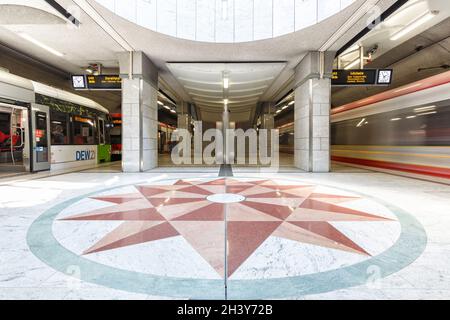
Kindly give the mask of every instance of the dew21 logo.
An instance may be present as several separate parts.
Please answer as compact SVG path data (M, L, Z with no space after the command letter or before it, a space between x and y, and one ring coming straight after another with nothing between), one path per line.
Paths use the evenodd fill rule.
M76 151L76 161L80 161L95 160L96 156L96 155L95 151L91 150L84 150L82 151Z

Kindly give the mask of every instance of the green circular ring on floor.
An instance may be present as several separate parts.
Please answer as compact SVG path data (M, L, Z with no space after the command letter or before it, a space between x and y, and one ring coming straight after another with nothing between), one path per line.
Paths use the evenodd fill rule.
M361 285L368 283L372 274L373 267L377 268L383 278L395 273L406 267L416 260L425 250L427 242L426 232L417 219L410 214L386 202L361 193L323 184L316 184L360 195L383 205L389 209L397 218L401 226L401 234L397 241L384 252L365 261L341 268L312 274L280 278L249 280L228 280L228 299L272 299L293 298L311 294L318 294ZM208 280L170 277L154 275L119 269L101 264L84 258L63 247L56 239L52 232L52 225L57 216L66 208L83 199L108 191L128 186L146 183L145 181L100 190L67 200L47 210L34 221L27 232L27 243L32 253L49 266L65 274L75 266L80 269L79 280L115 289L156 296L178 298L203 299L224 299L224 280ZM254 177L232 177L236 179L262 179ZM154 181L175 181L183 178L174 178ZM288 181L298 181L297 179L279 178Z

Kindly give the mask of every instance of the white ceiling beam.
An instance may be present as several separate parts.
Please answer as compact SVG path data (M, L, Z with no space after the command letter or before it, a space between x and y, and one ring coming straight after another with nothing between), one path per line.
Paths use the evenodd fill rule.
M336 31L329 38L319 49L319 51L324 52L328 50L358 22L362 18L369 12L370 12L379 1L380 0L366 0Z
M132 52L136 50L127 42L127 40L120 35L103 17L88 1L84 0L73 0L73 2L77 4L97 25L101 28L115 41L126 51Z

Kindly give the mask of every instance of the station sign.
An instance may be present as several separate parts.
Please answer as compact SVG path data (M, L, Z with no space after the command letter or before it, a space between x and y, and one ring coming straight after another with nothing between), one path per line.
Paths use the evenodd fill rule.
M335 86L387 86L391 84L392 82L393 69L357 69L355 70L334 70L332 74L332 85Z
M72 75L72 85L75 90L121 90L122 84L122 80L119 75Z

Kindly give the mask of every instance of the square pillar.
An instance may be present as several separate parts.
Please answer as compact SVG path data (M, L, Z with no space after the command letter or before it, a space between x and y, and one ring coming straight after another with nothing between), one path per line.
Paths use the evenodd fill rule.
M141 172L149 170L158 166L158 114L157 110L158 86L158 74L156 69L149 59L142 52L134 52L131 60L129 53L121 53L119 56L119 61L122 80L122 168L123 172ZM133 68L132 77L126 72L130 72L130 63L133 59Z
M190 113L189 103L183 101L178 104L177 105L177 128L179 129L183 129L188 130L191 134L192 132L191 123L192 117Z
M295 125L294 129L295 135L295 154L294 156L295 166L307 172L330 172L330 119L331 97L331 85L332 63L334 57L334 53L329 53L309 52L299 65L296 70L295 103Z
M264 114L263 113L262 118L261 128L269 130L271 130L275 128L274 114Z

